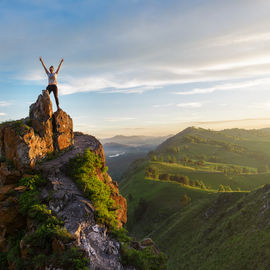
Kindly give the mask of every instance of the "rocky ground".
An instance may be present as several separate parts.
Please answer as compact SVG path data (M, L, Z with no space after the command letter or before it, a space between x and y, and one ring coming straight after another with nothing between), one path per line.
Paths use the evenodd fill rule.
M75 144L70 150L60 154L56 159L41 163L38 167L51 183L52 188L54 192L49 203L49 208L54 211L55 214L63 220L68 231L75 235L78 245L82 247L86 252L90 260L90 269L115 270L124 269L120 261L120 244L106 235L106 227L96 224L94 217L94 207L91 203L77 187L69 176L65 174L69 160L78 154L83 153L86 148L90 148L94 152L98 153L104 157L103 149L101 144L95 137L79 133L75 133ZM46 197L49 196L50 190L43 189L42 195Z
M84 250L89 259L89 269L95 270L129 269L123 267L120 261L120 244L107 235L105 226L99 225L95 222L94 215L95 210L90 200L85 197L72 180L66 173L67 167L70 159L83 152L88 148L100 157L103 169L105 165L105 157L102 144L92 136L79 133L73 133L73 123L71 117L60 109L53 114L51 101L48 91L43 91L35 103L30 106L29 117L16 121L4 123L0 125L0 226L0 252L9 252L8 241L9 237L23 230L32 230L28 219L20 213L18 195L26 188L18 186L19 179L34 171L43 174L48 182L42 189L40 195L42 200L48 202L47 206L56 216L64 221L65 228L75 237L78 246ZM111 193L116 205L118 225L120 227L127 221L127 208L126 199L119 194L118 186L106 172L102 172L98 167L96 173L98 178L109 186ZM52 248L61 249L62 243L55 244L56 240ZM13 264L9 262L11 270Z

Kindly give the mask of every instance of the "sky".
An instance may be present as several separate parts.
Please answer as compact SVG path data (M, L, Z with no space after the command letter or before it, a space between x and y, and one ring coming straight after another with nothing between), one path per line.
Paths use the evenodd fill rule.
M20 119L28 115L29 107L47 85L47 77L38 58L42 56L47 67L53 65L56 69L62 57L64 61L58 77L60 107L73 118L74 129L102 138L118 134L129 135L152 135L156 136L174 134L188 126L199 126L207 128L219 129L235 127L244 128L270 127L270 0L166 0L57 0L53 1L31 0L0 0L0 121ZM54 99L51 93L54 109L56 108Z

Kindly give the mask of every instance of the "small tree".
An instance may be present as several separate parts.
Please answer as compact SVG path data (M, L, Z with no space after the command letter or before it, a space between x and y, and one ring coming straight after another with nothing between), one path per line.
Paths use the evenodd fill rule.
M225 192L225 189L223 185L221 184L220 183L218 191L221 192Z
M229 185L224 187L225 189L225 191L232 192L232 189Z
M190 180L190 186L194 186L193 187L195 186L195 181L194 180Z
M180 201L181 206L185 206L187 204L191 201L191 198L186 194L184 194Z
M262 166L258 167L258 172L261 173L267 172L269 169L267 165L260 165Z
M184 176L182 177L183 181L184 186L185 185L189 185L189 180L188 176Z
M170 179L170 175L168 174L160 174L159 177L160 181L161 180L169 181Z

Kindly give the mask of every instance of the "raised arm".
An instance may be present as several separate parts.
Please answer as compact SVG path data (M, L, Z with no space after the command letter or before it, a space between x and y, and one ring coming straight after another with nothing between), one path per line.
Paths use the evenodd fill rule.
M65 59L61 59L61 60L56 72L58 74L59 71L64 60Z
M49 73L41 57L40 56L40 60L44 69L47 75Z

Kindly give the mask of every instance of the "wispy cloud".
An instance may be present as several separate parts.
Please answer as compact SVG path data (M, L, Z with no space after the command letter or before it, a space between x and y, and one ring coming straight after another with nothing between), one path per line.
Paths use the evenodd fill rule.
M176 105L173 103L169 103L165 104L158 104L152 105L153 108L157 108L170 107Z
M10 106L12 103L8 101L0 101L0 107L3 107Z
M129 117L113 117L111 118L105 118L104 120L107 122L117 122L130 121L134 120L137 118Z
M177 107L186 108L198 108L202 106L202 103L196 102L189 102L187 103L181 103L177 104Z
M8 114L1 112L0 111L0 116L4 116Z
M201 94L205 94L212 93L216 91L226 91L231 90L244 89L249 88L255 86L270 84L270 78L265 78L261 79L251 80L240 82L228 83L216 85L212 86L214 87L200 88L195 88L189 91L183 91L175 92L175 94L180 95L188 95Z
M212 41L207 43L211 46L225 46L238 44L247 43L253 43L258 42L269 41L270 39L270 32L263 32L259 33L239 33L227 35L220 37L215 38L211 40Z
M270 108L270 100L267 100L263 102L253 103L247 106L250 108L253 109L265 110L269 110Z

